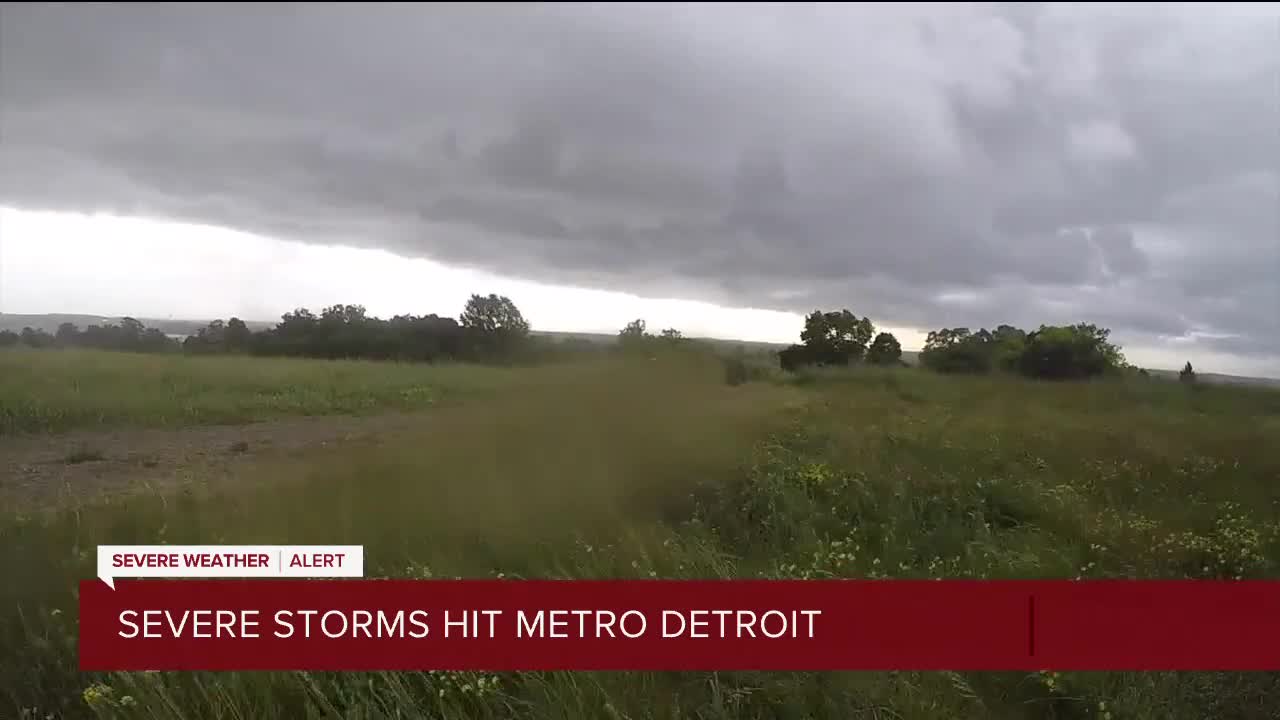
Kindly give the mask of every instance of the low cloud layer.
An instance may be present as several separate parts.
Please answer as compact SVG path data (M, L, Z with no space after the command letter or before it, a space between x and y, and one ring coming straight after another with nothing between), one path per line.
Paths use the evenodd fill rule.
M101 210L209 223L295 240L368 246L531 279L790 311L846 306L885 325L926 327L1088 320L1108 325L1124 343L1167 344L1177 337L1210 351L1280 361L1280 10L1275 6L982 6L340 6L3 6L0 10L0 203L34 209Z

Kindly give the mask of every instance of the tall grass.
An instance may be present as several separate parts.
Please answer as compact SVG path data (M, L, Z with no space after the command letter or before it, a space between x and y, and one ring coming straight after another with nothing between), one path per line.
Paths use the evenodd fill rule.
M12 582L0 591L0 605L17 611L0 622L0 702L68 716L183 718L401 717L664 718L1274 718L1280 710L1280 678L1273 674L1150 673L362 673L145 673L82 675L75 671L75 581L92 576L93 546L100 543L350 543L366 545L367 574L388 576L631 577L1279 577L1280 562L1280 450L1274 444L1277 414L1273 396L1216 387L1204 393L1169 384L1055 385L1014 380L943 378L912 370L831 372L793 382L754 382L730 387L718 362L691 357L600 361L555 372L523 371L502 391L428 413L410 434L263 464L233 490L211 495L142 496L0 521L0 561Z

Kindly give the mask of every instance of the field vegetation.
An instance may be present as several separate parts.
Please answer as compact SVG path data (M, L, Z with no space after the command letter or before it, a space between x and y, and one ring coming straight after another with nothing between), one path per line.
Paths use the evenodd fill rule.
M243 356L189 357L178 354L141 354L72 349L56 351L13 349L0 352L0 435L55 432L81 428L156 427L178 428L192 425L245 423L295 415L330 415L422 410L453 399L500 390L517 379L517 370L458 364L427 365L391 362L321 361Z
M619 349L527 368L77 351L0 351L0 402L4 433L28 438L75 428L162 427L178 433L195 424L265 421L288 415L415 411L414 424L391 436L325 446L251 463L235 485L123 491L70 504L6 508L0 520L0 717L202 718L1067 718L1274 718L1280 715L1280 675L1264 673L172 673L81 674L76 667L76 582L94 576L94 546L104 543L352 543L366 547L366 575L387 577L730 578L1278 578L1280 567L1280 392L1106 375L1087 381L1049 382L1008 374L953 375L894 365L802 366L787 374L761 359L718 356L673 337L649 337L641 327Z

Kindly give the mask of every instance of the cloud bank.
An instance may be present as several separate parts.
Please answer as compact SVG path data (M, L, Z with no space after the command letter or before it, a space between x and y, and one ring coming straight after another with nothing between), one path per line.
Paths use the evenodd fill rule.
M846 306L885 325L925 327L1091 321L1111 327L1124 344L1193 343L1204 350L1280 362L1280 11L1277 6L907 5L849 6L338 5L276 6L27 6L0 6L0 203L38 210L106 211L213 224L292 240L371 247L534 280L789 311Z

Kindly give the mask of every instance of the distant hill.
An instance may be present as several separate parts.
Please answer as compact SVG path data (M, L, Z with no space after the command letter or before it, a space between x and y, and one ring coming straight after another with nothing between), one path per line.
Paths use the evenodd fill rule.
M91 325L118 324L122 316L105 316L74 314L22 314L0 313L0 330L19 332L24 326L54 334L61 323L70 322L82 330ZM138 317L137 319L146 326L158 329L168 335L182 337L193 334L208 324L208 320L162 319ZM246 325L253 331L257 331L274 327L275 322L246 321Z

